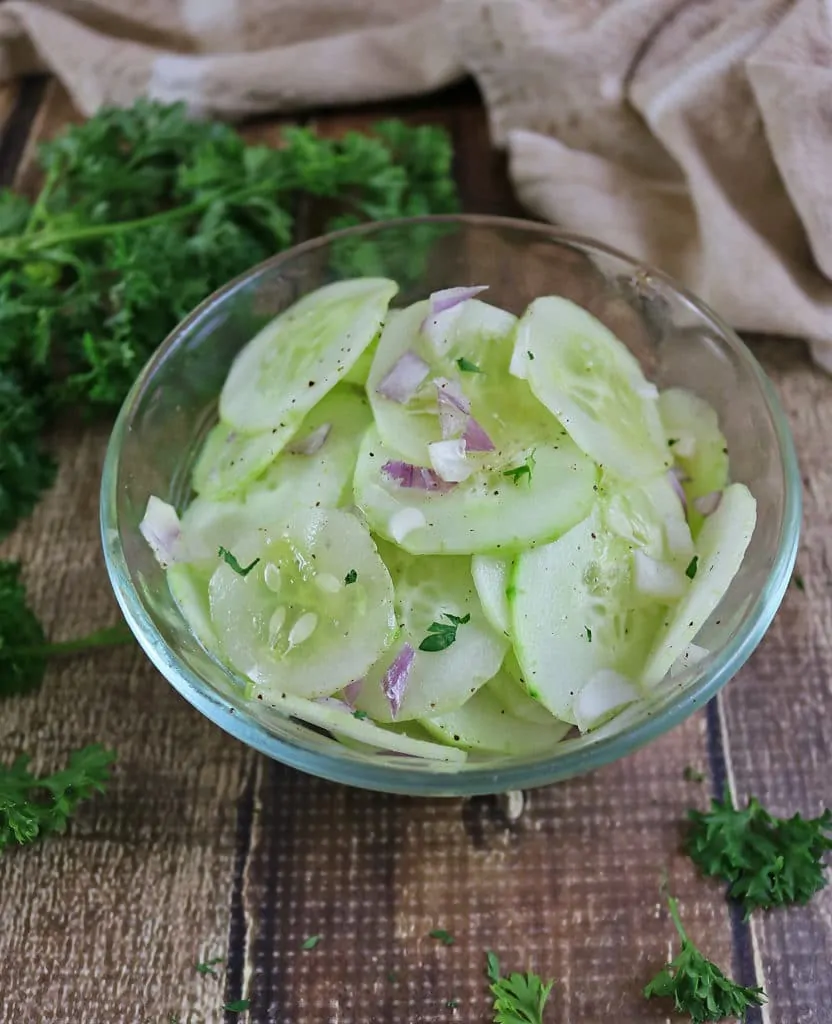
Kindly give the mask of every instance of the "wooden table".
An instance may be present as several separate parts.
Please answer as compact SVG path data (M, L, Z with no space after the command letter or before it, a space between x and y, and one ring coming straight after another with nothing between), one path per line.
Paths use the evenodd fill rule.
M751 344L775 382L791 420L804 472L806 515L799 565L806 591L790 588L776 621L751 661L715 702L645 750L584 778L530 793L523 816L510 823L497 800L417 800L361 792L313 779L259 757L212 725L176 695L136 647L54 665L40 693L6 702L0 710L0 758L28 749L47 768L83 742L100 741L118 749L119 765L109 792L80 811L67 836L0 857L0 1019L6 1024L222 1021L222 1002L249 996L254 1024L490 1022L483 950L495 949L508 969L533 969L558 979L547 1020L561 1024L635 1024L666 1020L666 1010L639 993L667 956L672 930L658 893L666 869L690 930L709 955L746 984L764 983L771 1004L748 1020L788 1024L828 1024L832 1019L832 887L803 909L755 916L748 924L727 907L721 886L701 879L677 849L686 808L702 805L727 782L742 800L751 791L777 813L815 813L832 800L832 458L832 381L811 368L803 343L758 338ZM107 624L117 618L99 550L96 488L107 428L77 425L60 436L60 477L48 498L4 546L2 555L24 559L35 606L55 639L79 633L79 622ZM423 100L381 109L315 115L308 119L327 134L366 124L381 114L446 125L455 141L457 178L466 210L517 214L501 158L489 149L485 117L471 86ZM30 181L33 144L77 116L57 85L30 83L3 93L0 108L6 126L0 151L3 180ZM261 122L246 129L249 136L276 140L281 125ZM194 963L221 956L217 979L196 973ZM456 937L448 948L427 935L439 926ZM688 764L705 773L704 783L685 781ZM302 951L304 938L322 935L316 950Z

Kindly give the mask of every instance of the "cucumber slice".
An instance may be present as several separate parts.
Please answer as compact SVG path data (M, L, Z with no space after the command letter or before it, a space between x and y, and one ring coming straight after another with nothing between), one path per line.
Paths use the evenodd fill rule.
M379 433L385 445L407 461L428 466L428 445L442 439L434 380L441 378L455 382L470 403L471 414L486 432L496 447L510 455L539 442L559 436L561 426L534 397L526 384L508 374L516 317L474 298L446 312L455 315L435 345L421 329L429 308L428 301L419 302L404 309L385 325L367 382L367 389ZM430 371L414 396L406 403L395 402L378 393L378 386L408 349L428 364ZM464 366L476 367L479 372L461 370L459 360Z
M393 577L400 634L394 649L368 672L355 704L380 722L392 722L394 717L382 689L382 678L404 642L409 643L415 654L401 706L395 719L400 722L446 712L460 706L498 671L507 649L507 640L491 629L479 605L471 578L469 560L464 558L413 558L382 542L379 549ZM470 613L470 621L458 627L455 641L443 651L426 652L419 649L432 622L444 622L444 612L461 618Z
M653 642L641 676L644 686L652 687L660 683L676 660L686 650L726 593L742 562L756 524L756 501L743 484L732 484L725 489L720 505L705 522L697 541L697 565L696 574L687 593L670 615L665 616L660 630Z
M608 477L603 478L600 487L601 505L605 526L656 561L668 563L683 572L694 553L694 546L682 503L667 474L629 485Z
M633 557L631 544L605 526L601 509L596 508L591 515L554 543L521 554L517 559L511 594L511 633L526 685L556 717L575 724L573 705L577 693L601 670L612 669L631 679L639 674L664 611L659 603L648 603L636 591L633 578Z
M222 649L211 619L208 597L208 588L213 565L209 570L204 567L183 563L174 563L167 569L166 576L168 586L175 603L199 642L208 652L216 655Z
M214 559L220 545L236 552L240 544L245 555L257 531L283 521L299 508L336 507L352 501L352 481L359 442L372 418L366 397L360 391L339 385L305 418L296 437L302 441L324 426L330 429L320 448L312 454L281 453L271 467L233 500L216 500L203 496L197 497L185 511L182 518L182 532L193 560ZM257 557L255 547L250 557Z
M419 719L425 729L439 740L453 747L519 756L538 753L551 749L570 731L570 726L548 715L548 722L535 723L514 717L485 686L458 709L430 718Z
M552 714L543 704L528 693L523 675L513 650L510 650L506 656L501 671L487 683L485 688L515 717L536 724L550 724L553 720Z
M339 702L326 700L322 703L286 694L276 694L270 691L262 691L263 702L258 701L255 690L254 706L260 705L257 711L258 717L265 717L264 712L273 709L285 716L295 717L305 722L330 731L339 739L344 738L348 741L345 745L350 746L354 743L381 752L394 752L420 758L460 764L465 762L467 756L463 751L410 736L381 727L369 719L357 718L349 708Z
M335 510L316 509L299 511L282 526L271 525L253 536L250 547L233 552L243 565L255 551L259 561L244 577L222 561L212 575L209 588L211 617L229 662L240 672L264 689L310 697L329 695L361 676L383 654L395 635L392 582L368 532L352 514ZM346 578L355 572L355 583L346 586Z
M220 398L220 418L234 429L251 433L272 429L282 423L298 425L301 419L353 366L381 329L390 301L399 289L395 282L382 278L360 278L327 285L307 295L261 330L236 357L224 385Z
M518 550L554 539L587 515L594 501L597 469L566 436L557 445L539 444L533 451L534 466L530 475L512 479L499 453L483 453L480 470L445 493L403 487L385 475L382 467L396 455L383 445L375 427L366 434L359 453L354 483L355 499L373 530L413 554L459 554Z
M655 476L671 465L652 385L647 382L637 361L625 346L602 323L581 307L563 298L551 296L533 300L519 322L516 333L516 360L526 354L526 376L534 394L561 421L580 448L600 465L626 480Z
M296 426L289 423L281 423L272 429L254 434L241 433L225 423L221 422L214 426L207 436L192 471L192 488L199 494L214 498L229 496L241 491L249 482L260 474L272 463L295 432Z
M729 460L726 440L720 429L717 413L704 399L682 388L669 388L659 395L659 411L671 453L687 478L682 484L688 501L688 520L694 537L701 530L705 517L695 508L695 500L711 493L721 491L727 486L729 474Z
M510 614L506 590L514 564L509 560L487 555L475 555L472 559L472 576L486 619L495 630L508 636L510 631Z

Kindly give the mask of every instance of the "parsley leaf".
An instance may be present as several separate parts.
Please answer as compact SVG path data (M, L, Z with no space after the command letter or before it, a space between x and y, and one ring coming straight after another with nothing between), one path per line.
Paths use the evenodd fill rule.
M832 812L827 808L819 818L805 819L798 814L788 819L772 817L753 796L743 810L735 808L727 786L722 801L713 798L710 810L704 813L694 810L689 811L690 827L685 850L705 875L722 878L729 883L729 896L742 904L746 918L756 909L807 903L812 896L826 885L823 857L832 847Z
M0 538L10 532L18 520L29 514L43 491L51 485L55 474L55 464L41 442L43 419L40 404L37 399L25 393L17 375L0 370Z
M516 486L525 478L527 483L530 484L532 479L535 462L533 450L528 456L523 464L517 467L504 471L502 475L511 478Z
M198 962L195 964L195 968L198 973L204 976L209 975L215 978L219 977L215 969L215 966L223 962L223 958L217 957L204 962Z
M322 936L318 935L313 935L304 940L301 947L303 951L309 951L314 949L318 945L321 940Z
M358 575L355 569L349 570L344 579L344 584L349 585L353 584L357 581Z
M85 747L70 754L67 767L56 773L38 778L28 770L30 759L26 754L18 757L9 768L0 765L0 852L12 843L27 844L51 833L63 833L71 816L80 802L89 798L96 792L103 792L109 779L109 768L115 760L115 754L96 744Z
M27 602L25 589L20 579L21 566L17 562L0 561L0 698L27 692L38 687L42 683L49 655L85 652L91 648L124 644L133 638L125 624L96 631L84 638L56 643L47 642L42 627Z
M456 640L458 626L467 624L470 620L470 614L459 617L449 613L443 613L443 617L448 620L447 624L434 621L428 627L428 636L419 644L419 649L426 652L438 652L446 649L452 645Z
M495 1013L494 1024L542 1024L544 1009L554 983L553 979L544 984L540 977L532 973L521 974L513 973L506 977L501 977L499 959L490 951L486 952L487 976L492 983L490 988L495 997L493 1009Z
M484 372L478 365L469 360L464 357L461 357L456 360L456 363L461 372L474 373L480 374Z
M437 928L430 931L429 936L436 939L446 946L450 946L454 944L454 938L446 930Z
M698 568L698 556L694 554L685 571L685 575L692 581L696 576Z
M224 1004L223 1009L224 1011L234 1013L242 1013L248 1010L251 1005L251 999L241 999L230 1002Z
M587 642L592 643L592 632L591 628L585 625L584 627L586 636Z
M673 998L676 1011L689 1014L693 1024L739 1017L743 1021L749 1007L760 1006L767 1000L762 988L741 986L726 977L718 967L706 958L689 939L682 925L676 900L669 896L668 905L673 922L681 939L681 951L644 989L645 998Z
M803 577L799 573L795 572L792 577L792 581L797 590L801 592L805 592L805 583Z
M369 717L368 712L359 709L352 712L353 717L359 720L365 720Z
M220 546L218 550L218 556L224 560L231 568L235 573L245 578L255 567L259 563L260 559L256 557L247 567L242 567L234 555L226 548Z

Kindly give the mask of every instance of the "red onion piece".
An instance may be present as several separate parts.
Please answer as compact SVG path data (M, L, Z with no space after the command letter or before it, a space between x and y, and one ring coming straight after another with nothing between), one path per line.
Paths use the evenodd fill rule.
M342 690L343 698L346 704L353 708L355 707L355 702L361 691L364 679L357 679L344 686Z
M316 453L324 444L331 430L331 424L325 423L317 428L304 438L290 445L287 449L288 453L303 455L311 455Z
M164 568L183 558L181 525L175 508L152 494L148 500L145 513L139 527L141 533L151 548L158 563Z
M712 491L707 494L694 499L693 504L696 510L706 517L714 513L720 505L722 498L722 491Z
M470 414L470 402L465 396L459 383L442 377L434 379L433 383L437 389L437 396L440 407L444 403L449 404L465 415Z
M483 427L472 417L469 416L463 436L468 451L493 451L496 447Z
M432 293L429 298L430 304L429 316L435 316L464 302L487 289L487 285L481 286L462 286L445 289Z
M409 677L415 656L415 651L409 643L404 643L401 649L383 677L381 684L382 692L387 699L390 707L392 716L396 717L400 709L406 690Z
M410 400L431 371L429 365L411 350L406 350L399 358L380 382L376 389L377 393L399 404L403 404Z
M687 510L687 498L677 473L670 469L667 473L667 477L682 505L685 510Z
M431 468L415 466L409 463L396 460L390 460L381 467L383 474L403 487L429 491L448 491L455 485L443 481Z

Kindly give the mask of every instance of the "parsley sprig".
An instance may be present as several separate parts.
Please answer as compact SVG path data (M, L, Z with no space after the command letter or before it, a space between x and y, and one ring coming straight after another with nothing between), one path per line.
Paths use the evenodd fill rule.
M65 832L69 819L79 803L97 792L103 792L109 779L109 768L115 760L115 754L97 743L73 752L70 756L67 767L61 771L39 778L29 771L30 758L23 754L9 767L0 766L0 851L14 843L29 844L48 834Z
M495 1013L494 1024L542 1024L544 1008L554 984L553 980L544 983L540 977L532 973L520 974L516 972L502 978L498 957L489 950L486 955L487 974L491 983L490 988L495 997L493 1008Z
M231 551L222 546L218 547L218 556L237 574L244 578L253 570L260 561L259 557L254 559L248 566L243 567Z
M644 989L645 998L673 998L676 1011L689 1014L693 1024L703 1024L708 1021L719 1021L729 1018L745 1019L749 1007L762 1006L767 999L761 987L743 987L725 976L721 970L704 956L688 937L682 924L676 899L668 895L668 907L675 927L681 940L681 951Z
M458 627L470 623L470 612L461 617L448 613L443 613L442 617L449 621L445 623L434 621L427 628L428 636L419 644L419 649L425 652L437 652L447 649L456 641Z
M535 466L535 454L533 450L527 457L524 463L519 466L504 471L502 475L511 479L515 485L519 485L523 480L530 485L533 477L533 473Z
M788 819L774 817L765 810L756 798L750 798L744 809L735 808L727 786L722 801L713 798L709 812L689 811L690 827L686 843L687 852L705 875L722 878L729 883L729 895L743 906L746 918L756 909L807 903L812 896L827 884L824 872L824 855L832 849L832 812L828 808L818 818L804 819L799 813Z

